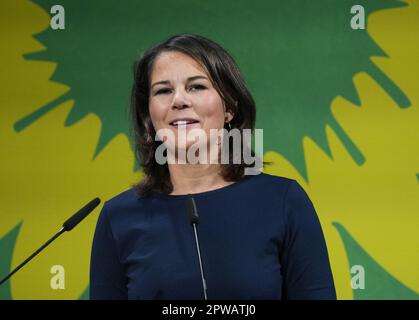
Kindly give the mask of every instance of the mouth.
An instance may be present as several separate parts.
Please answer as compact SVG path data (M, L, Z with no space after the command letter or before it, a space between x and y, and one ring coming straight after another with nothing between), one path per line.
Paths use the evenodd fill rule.
M200 122L199 121L191 118L183 118L181 119L177 119L169 123L172 127L179 128L186 128L191 127L196 124Z

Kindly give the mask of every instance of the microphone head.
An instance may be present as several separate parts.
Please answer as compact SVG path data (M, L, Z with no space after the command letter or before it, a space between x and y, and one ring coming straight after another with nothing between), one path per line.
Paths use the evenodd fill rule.
M199 218L195 202L194 198L190 195L187 198L187 210L188 214L191 224L198 224Z
M66 231L70 231L71 230L78 224L88 215L97 207L100 203L101 202L99 198L95 198L77 212L66 221L65 221L63 225L63 229Z

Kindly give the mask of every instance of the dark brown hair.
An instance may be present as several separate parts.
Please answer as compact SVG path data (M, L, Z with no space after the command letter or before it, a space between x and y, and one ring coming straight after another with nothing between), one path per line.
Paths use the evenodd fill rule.
M160 53L171 51L181 52L193 58L204 68L215 88L224 102L227 110L232 112L234 116L230 123L232 129L236 128L240 130L249 129L254 130L256 115L255 102L245 83L238 67L234 60L226 50L216 43L202 36L190 34L179 34L171 37L167 40L147 50L133 66L134 76L131 99L131 111L134 146L137 159L143 170L144 178L134 186L138 194L143 196L154 192L166 194L170 194L173 189L167 163L163 165L159 164L155 161L155 151L162 141L154 141L155 133L149 112L149 101L151 74L153 65ZM229 164L221 164L221 176L227 181L238 181L244 177L244 168L253 166L242 161L238 165L229 160ZM229 159L233 157L231 145Z

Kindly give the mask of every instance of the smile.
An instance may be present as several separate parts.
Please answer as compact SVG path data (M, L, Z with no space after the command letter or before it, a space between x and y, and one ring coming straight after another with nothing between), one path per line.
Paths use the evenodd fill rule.
M176 127L190 127L197 123L199 123L199 121L192 119L184 119L180 120L176 120L171 122L170 125Z

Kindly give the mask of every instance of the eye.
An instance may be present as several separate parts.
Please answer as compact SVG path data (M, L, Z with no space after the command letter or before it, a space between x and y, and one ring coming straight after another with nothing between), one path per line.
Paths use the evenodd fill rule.
M194 85L193 84L190 88L191 91L202 90L206 89L206 87L202 85L198 84Z
M171 89L167 88L162 88L164 89L159 89L155 94L155 95L164 94L170 93Z

